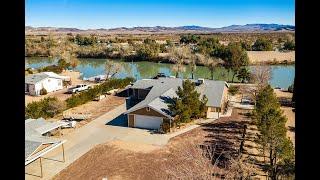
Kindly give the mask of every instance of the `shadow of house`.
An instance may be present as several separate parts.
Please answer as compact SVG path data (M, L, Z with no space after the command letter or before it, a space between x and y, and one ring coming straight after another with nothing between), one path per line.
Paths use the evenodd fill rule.
M117 126L124 127L128 127L128 120L126 115L122 114L118 116L112 120L106 123L106 125Z

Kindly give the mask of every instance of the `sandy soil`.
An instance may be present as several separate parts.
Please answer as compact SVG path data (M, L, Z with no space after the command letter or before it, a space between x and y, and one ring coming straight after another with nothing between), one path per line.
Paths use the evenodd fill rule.
M274 60L278 63L284 62L285 60L288 62L294 62L295 60L295 51L286 52L272 51L247 51L248 56L251 64L268 63L273 62Z
M211 146L216 145L216 154L220 154L222 149L230 152L231 156L236 153L239 147L242 124L246 122L245 117L236 110L231 117L220 118L212 123L199 127L188 132L171 139L167 145L161 148L132 143L126 143L119 141L115 141L97 146L81 157L58 174L52 179L98 179L107 178L111 180L118 179L173 179L177 179L177 175L181 179L192 176L202 174L199 179L203 179L203 173L213 171L214 169L215 173L224 174L223 168L226 162L223 160L219 161L216 168L207 165L208 159L198 156L197 151L202 152L198 145L207 145ZM220 158L224 160L224 155ZM186 173L180 173L186 171Z
M286 126L288 130L287 129L287 134L288 138L290 138L295 146L295 112L292 111L293 108L291 107L281 107L282 111L283 109L284 114L287 118Z
M278 89L274 89L274 91L277 97L282 98L290 98L291 100L293 93L285 91L282 91Z
M109 146L114 146L116 148L127 150L134 152L149 153L153 151L162 148L159 146L149 145L140 143L126 142L118 140L114 140L114 141L108 143Z

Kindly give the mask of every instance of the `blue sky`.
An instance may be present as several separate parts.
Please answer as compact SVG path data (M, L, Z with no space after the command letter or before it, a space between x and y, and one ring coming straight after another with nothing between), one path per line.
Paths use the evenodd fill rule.
M25 20L27 26L41 27L45 26L58 27L73 27L82 29L99 28L129 27L144 26L172 26L195 25L210 27L221 27L236 24L267 23L271 23L295 25L295 4L294 0L170 0L155 1L149 0L50 0L26 0L26 9Z

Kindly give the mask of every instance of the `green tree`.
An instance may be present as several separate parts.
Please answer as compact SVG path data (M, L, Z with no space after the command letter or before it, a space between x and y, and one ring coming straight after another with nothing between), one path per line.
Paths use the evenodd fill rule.
M292 92L292 102L296 102L296 87L295 86L296 82L296 78L295 77L293 81Z
M295 43L292 39L292 41L288 41L288 39L284 44L284 45L283 49L286 50L295 50Z
M268 156L268 163L267 168L270 178L274 180L278 179L281 172L280 169L283 169L288 163L286 162L294 162L294 151L292 143L286 136L287 128L286 130L285 124L287 120L280 109L280 105L277 98L270 85L269 85L259 91L257 96L255 109L254 110L254 114L255 122L261 134L258 142L262 145L263 149L263 155L267 152Z
M192 34L193 35L187 34L189 35L182 35L180 38L180 44L189 44L191 43L195 44L199 42L201 38L200 37L200 36Z
M255 42L252 47L252 50L257 51L272 51L273 49L272 45L272 41L270 40L268 40L264 38L258 38Z
M225 67L228 71L228 73L231 69L233 73L232 80L232 82L234 82L234 78L241 68L242 68L248 65L249 61L248 59L247 52L243 49L239 43L230 43L227 48L227 53L224 65Z
M249 81L251 75L248 69L246 68L241 68L238 73L237 76L237 78L241 80L242 83L246 82L244 81Z
M147 60L152 59L158 56L158 55L160 51L160 45L154 40L148 39L148 38L144 40L144 43L138 46L137 45L137 50L136 50L138 58L141 58L143 60Z
M221 60L220 59L208 57L207 60L206 66L209 70L210 71L211 79L212 81L214 78L214 72L219 63L221 63Z
M252 49L252 47L250 43L246 41L242 41L240 42L242 47L242 48L246 50L247 51L251 51Z
M196 66L197 68L196 63L196 59L194 58L192 58L190 63L189 64L191 72L191 78L194 79L194 74L196 70Z
M208 38L206 39L205 39L199 42L197 48L197 52L201 53L205 55L208 55L215 56L219 53L216 52L220 47L221 46L218 39L214 38Z
M189 80L185 80L182 85L182 87L178 87L177 93L178 97L173 98L173 100L172 104L169 104L169 108L176 117L176 121L179 125L179 123L183 123L190 122L193 118L197 118L204 117L205 115L206 110L205 106L207 102L207 98L208 97L204 96L200 99L200 94L196 91L195 86L195 84Z

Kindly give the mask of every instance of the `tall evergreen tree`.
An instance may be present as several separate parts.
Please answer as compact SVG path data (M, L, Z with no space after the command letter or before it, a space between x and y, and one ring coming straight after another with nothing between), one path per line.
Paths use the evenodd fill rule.
M189 80L185 80L187 81L184 81L182 87L178 87L177 93L178 97L174 98L173 99L173 103L169 105L169 108L172 112L174 116L175 114L177 118L176 121L178 123L182 123L189 122L194 118L199 118L203 116L205 111L205 106L207 102L207 97L203 96L200 101L200 94L196 91L195 86L195 84Z
M285 124L287 120L280 109L280 105L274 92L270 85L269 85L262 89L261 89L257 96L256 105L254 111L255 122L261 134L258 142L262 145L263 149L263 154L268 153L268 162L267 169L269 173L269 177L273 180L279 179L278 178L281 174L281 169L285 169L290 163L292 166L294 159L294 152L292 143L286 136L287 128L286 130Z

